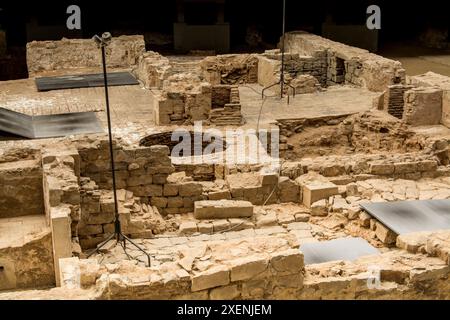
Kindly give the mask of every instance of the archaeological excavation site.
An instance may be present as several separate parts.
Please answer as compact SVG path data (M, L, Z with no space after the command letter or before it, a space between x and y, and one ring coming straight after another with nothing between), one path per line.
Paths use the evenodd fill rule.
M27 78L0 81L0 299L108 299L207 300L450 299L450 77L431 71L410 75L400 61L299 29L286 31L274 48L236 53L222 53L195 47L182 54L169 54L149 48L143 35L98 35L95 41L86 37L28 41L26 45Z

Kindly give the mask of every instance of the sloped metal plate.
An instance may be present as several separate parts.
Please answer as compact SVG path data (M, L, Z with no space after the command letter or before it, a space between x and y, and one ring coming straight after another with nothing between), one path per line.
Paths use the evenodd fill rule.
M94 112L85 112L35 116L31 116L1 108L0 109L0 130L27 138L47 138L56 137L79 134L97 133L104 132Z
M450 200L416 200L412 201L385 202L365 204L361 205L362 208L392 231L400 235L415 232L441 230L446 229L450 229Z
M305 264L313 264L339 260L352 261L360 257L370 255L379 254L379 251L365 240L361 238L343 238L327 241L305 243L300 246L300 250L303 254Z
M9 110L8 109L0 108L0 130L6 132L28 138L34 138L34 131L32 121L32 117L27 115Z
M104 86L103 73L93 74L70 75L51 77L41 77L35 79L36 86L38 91L45 91L65 89L85 88L92 87L100 87ZM133 75L129 72L114 72L112 73L108 73L108 86L138 85L139 83Z

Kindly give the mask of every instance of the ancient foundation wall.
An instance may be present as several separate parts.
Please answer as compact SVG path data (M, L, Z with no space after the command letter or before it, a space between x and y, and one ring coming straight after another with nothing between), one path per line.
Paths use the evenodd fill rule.
M0 163L0 218L14 217L28 215L44 214L44 204L42 188L42 168L39 160L20 160L20 161Z
M285 54L285 62L286 80L292 85L296 87L294 79L296 79L303 75L308 75L313 77L323 86L327 86L327 58L325 52L317 52L310 56L301 55L297 53L289 53ZM280 78L281 55L279 50L270 50L272 51L267 51L262 55L258 55L258 83L264 87L275 84ZM300 88L296 88L296 93L304 93Z
M47 230L38 234L34 234L25 244L21 245L3 247L0 243L0 266L3 268L0 273L0 290L34 288L54 286L55 282L55 274L53 261L52 238L51 230Z
M79 266L81 287L85 289L96 289L98 299L301 299L449 299L449 231L426 233L410 234L397 240L398 249L376 255L366 256L353 261L334 261L320 264L304 265L303 256L295 240L287 236L274 235L270 236L261 235L222 242L206 241L199 247L192 248L178 244L179 259L166 264L164 268L142 268L126 261L106 267L93 260L73 260L69 262ZM263 243L264 250L259 249Z
M418 88L414 88L406 92L404 96L405 103L404 108L403 118L405 122L411 125L437 125L441 122L442 116L442 97L443 93L441 89L437 88L428 88L420 87Z
M154 88L161 89L163 85L163 81L171 74L171 70L172 68L170 64L169 59L163 56L158 53L152 51L148 51L139 56L137 61L137 65L133 72L138 79L143 83L146 88Z
M441 123L450 128L450 78L442 75L431 72L429 72L422 75L411 77L411 82L418 85L430 87L429 86L440 88L442 91L442 114Z
M235 84L256 83L258 80L258 59L256 54L227 54L225 55L218 55L205 58L201 63L202 74L205 79L213 85L224 84Z
M27 44L27 64L30 78L36 76L39 72L50 71L65 69L88 68L97 67L101 67L101 53L92 39L63 39L59 41L34 41ZM111 43L106 49L108 63L108 67L113 68L128 68L137 64L139 56L145 51L145 44L143 36L122 36L113 38Z
M287 52L310 56L323 55L327 57L327 80L329 84L338 83L343 83L352 84L366 88L372 91L383 91L388 85L396 83L404 83L405 79L405 72L400 63L371 53L365 50L349 46L323 38L319 36L303 32L288 32L285 37L285 47Z

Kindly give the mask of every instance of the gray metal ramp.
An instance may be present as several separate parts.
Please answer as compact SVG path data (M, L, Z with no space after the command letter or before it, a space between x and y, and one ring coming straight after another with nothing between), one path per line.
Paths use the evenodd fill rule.
M70 75L50 77L40 77L35 79L36 86L38 91L45 91L65 89L85 88L94 87L100 87L104 86L103 72L98 74L90 74ZM136 85L140 84L130 72L113 72L108 74L108 86Z
M361 205L362 208L392 231L399 235L415 232L441 230L446 229L450 229L450 200L415 200L411 201L386 202L365 204Z
M363 256L370 255L379 254L379 251L365 240L361 238L343 238L327 241L306 243L301 245L300 249L304 256L304 260L306 265L340 260L351 261Z
M45 138L58 137L77 134L97 133L104 132L94 112L89 112L69 113L50 115L31 116L5 109L0 107L0 130L27 138Z

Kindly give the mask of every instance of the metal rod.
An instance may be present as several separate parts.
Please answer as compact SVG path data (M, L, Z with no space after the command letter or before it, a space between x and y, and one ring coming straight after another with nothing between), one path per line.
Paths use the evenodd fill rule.
M109 102L108 83L107 73L106 66L106 60L105 47L101 45L102 59L103 71L104 79L105 95L107 116L108 128L109 142L110 156L112 175L112 182L114 203L115 217L115 232L117 236L115 240L120 241L120 235L121 229L119 217L117 196L116 187L115 172L115 168L114 157L112 136L111 123L111 119Z
M148 261L148 267L152 266L151 265L151 258L149 254L142 248L122 233L119 213L117 195L115 173L114 153L112 136L110 107L109 102L108 81L106 64L106 60L105 43L101 42L101 48L103 71L105 92L105 96L107 117L108 128L109 144L111 165L112 177L113 196L114 202L114 211L115 219L114 223L115 227L114 234L110 235L103 241L94 249L90 252L88 252L87 257L90 257L93 253L97 252L111 240L115 237L117 245L119 242L122 246L125 253L129 256L126 251L126 241L130 242L134 246L140 251L144 253L147 257ZM97 39L101 39L98 36Z
M284 86L284 80L285 82L284 75L284 70L285 50L285 0L283 0L283 8L282 27L282 34L281 53L282 54L281 61L281 66L280 85L280 98L284 97L283 96Z
M284 90L285 86L291 88L293 93L293 97L295 97L295 89L291 84L286 81L285 76L285 26L286 18L285 20L286 12L286 2L287 1L283 0L282 24L282 34L281 49L280 47L281 53L281 60L280 73L280 77L279 81L271 85L264 87L261 94L262 94L262 98L264 99L264 92L268 89L277 85L280 85L280 98L282 99L283 98ZM289 104L290 101L289 90L287 92L287 103Z

